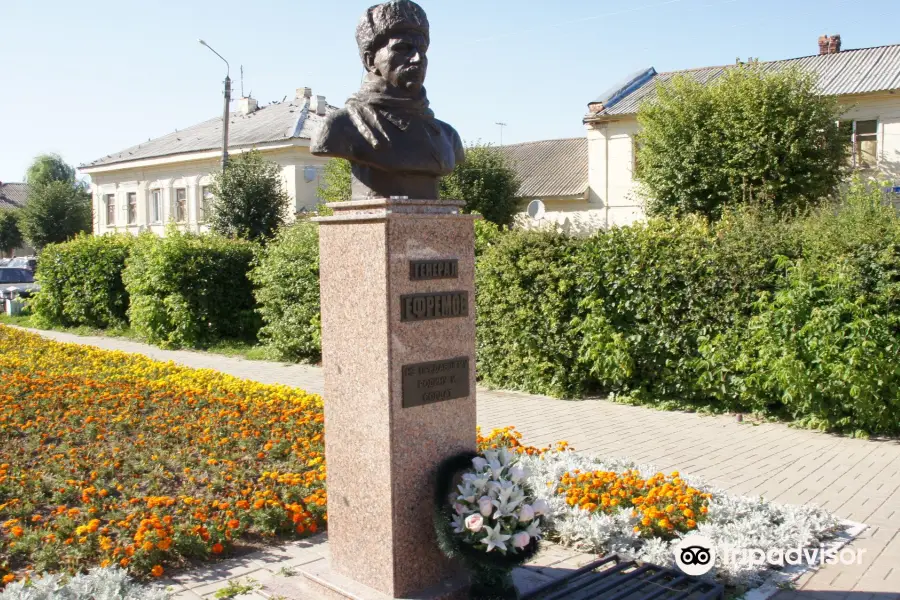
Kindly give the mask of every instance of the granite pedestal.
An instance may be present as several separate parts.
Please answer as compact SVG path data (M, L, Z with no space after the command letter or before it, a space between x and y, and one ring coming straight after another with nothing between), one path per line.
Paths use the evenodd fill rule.
M458 452L475 449L475 387L474 216L459 214L460 201L373 199L330 204L335 215L319 218L323 368L325 381L325 449L328 472L328 530L331 559L328 567L306 575L332 593L340 593L341 582L354 581L354 586L344 586L346 597L365 597L364 589L389 597L449 597L459 586L459 573L437 548L432 524L433 472L439 461Z

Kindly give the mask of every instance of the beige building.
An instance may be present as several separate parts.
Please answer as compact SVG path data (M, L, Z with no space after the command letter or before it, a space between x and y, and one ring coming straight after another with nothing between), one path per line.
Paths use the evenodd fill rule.
M599 228L627 224L644 217L643 203L634 178L635 160L635 137L639 130L637 111L641 103L654 99L657 85L680 75L705 83L713 81L730 66L720 66L661 73L650 67L630 76L588 105L589 112L583 119L588 137L521 144L504 147L526 184L522 189L523 206L533 199L542 199L545 207L544 220L560 223L565 227ZM883 176L900 187L900 45L840 51L840 36L822 36L819 41L819 53L809 57L757 63L765 71L794 67L817 73L822 94L837 96L846 109L843 118L848 128L848 144L852 145L852 160L855 167ZM555 183L573 180L585 171L584 194L558 195L563 191L576 191L576 187ZM543 154L528 148L555 148ZM534 165L535 160L546 160L546 165Z
M28 184L15 182L0 182L0 210L18 210L24 207L28 198ZM34 249L27 245L13 250L10 254L11 257L22 256L29 256L34 254ZM4 256L0 252L0 258L8 258Z
M588 144L586 138L570 138L566 139L546 140L501 146L501 150L518 174L520 182L518 193L523 209L536 200L542 204L544 211L538 221L558 223L568 229L572 227L575 221L602 220L603 210L589 204L588 175Z
M221 170L222 138L222 118L218 117L126 149L80 166L79 171L90 176L93 201L94 233L101 234L113 231L135 233L147 230L163 235L167 223L173 222L186 231L203 231L207 229L205 215L212 197L210 191L213 175ZM257 101L249 97L237 100L238 110L229 115L229 155L234 155L254 149L281 166L283 181L291 203L291 216L314 208L318 202L316 192L325 160L309 153L309 142L323 122L326 114L337 109L327 105L323 96L314 96L309 88L299 88L293 100L258 107Z

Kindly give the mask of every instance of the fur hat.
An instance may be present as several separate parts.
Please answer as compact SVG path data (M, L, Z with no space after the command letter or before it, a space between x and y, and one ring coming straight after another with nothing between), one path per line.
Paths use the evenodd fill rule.
M410 0L390 0L390 1L370 7L361 18L356 30L356 38L361 59L368 52L376 51L392 33L411 30L423 34L427 43L429 39L429 24L424 10L417 4Z

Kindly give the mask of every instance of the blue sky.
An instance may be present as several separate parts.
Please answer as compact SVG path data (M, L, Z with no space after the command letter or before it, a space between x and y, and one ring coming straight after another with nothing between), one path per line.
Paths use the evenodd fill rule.
M225 65L196 40L201 37L231 62L236 98L240 93L239 66L244 65L244 89L264 104L293 95L296 87L308 86L339 107L357 89L362 73L353 36L357 18L372 2L365 0L139 0L0 0L0 78L0 181L20 181L31 158L41 152L54 151L76 165L221 114L221 87ZM819 34L841 33L844 49L900 43L900 3L895 0L634 0L627 2L564 0L541 2L502 0L421 0L432 26L427 88L435 115L456 127L465 141L499 142L498 120L506 123L504 143L585 135L581 120L588 102L629 73L652 65L659 71L733 63L737 57L767 60L816 54Z

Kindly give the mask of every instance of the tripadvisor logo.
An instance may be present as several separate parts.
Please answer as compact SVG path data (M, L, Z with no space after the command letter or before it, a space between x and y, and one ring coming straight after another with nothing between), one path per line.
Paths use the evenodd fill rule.
M866 549L827 547L821 545L817 547L773 548L766 550L755 548L747 548L737 549L726 547L719 553L721 563L749 567L760 567L766 565L776 567L783 567L789 565L825 565L841 563L845 565L862 564ZM685 574L696 576L707 574L715 565L717 554L714 543L708 538L700 534L693 533L683 538L673 549L676 566Z
M698 534L690 534L681 540L674 548L675 563L681 571L689 575L698 576L705 574L710 571L715 564L716 554L715 547L712 541L705 536Z

